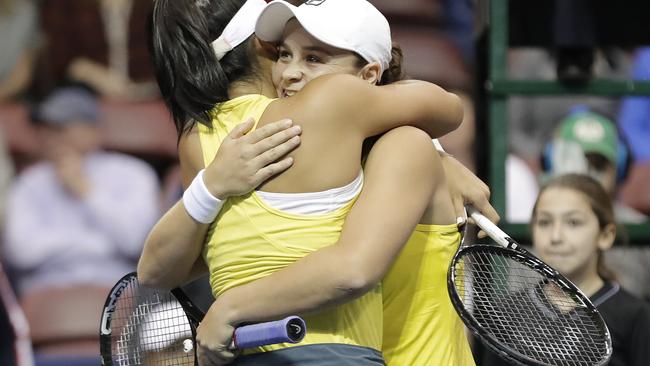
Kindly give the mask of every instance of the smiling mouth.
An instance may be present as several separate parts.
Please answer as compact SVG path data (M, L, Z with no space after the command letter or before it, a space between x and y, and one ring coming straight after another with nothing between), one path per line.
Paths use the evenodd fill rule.
M566 257L571 255L571 253L567 252L547 252L546 255L556 257Z

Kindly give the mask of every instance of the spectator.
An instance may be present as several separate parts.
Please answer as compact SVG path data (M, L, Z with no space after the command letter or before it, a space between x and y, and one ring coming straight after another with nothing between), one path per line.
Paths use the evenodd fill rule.
M471 69L474 69L475 63L475 55L473 34L474 26L474 13L476 4L469 0L442 0L445 15L442 26L443 30L449 38L459 50L462 54L464 63Z
M650 191L646 188L650 177L650 147L648 143L650 136L650 96L630 96L622 99L621 108L619 112L619 121L622 134L629 143L631 152L636 164L632 170L623 190L622 195L626 202L631 206L646 214L650 214ZM650 80L650 47L643 47L637 50L635 62L632 76L634 80L645 81Z
M609 329L612 340L613 352L609 365L646 366L650 357L650 309L647 303L631 294L618 283L616 274L604 264L603 255L613 246L616 236L616 226L612 201L609 195L598 182L586 175L568 174L553 178L541 190L534 207L531 223L533 238L533 248L540 258L556 269L574 283L593 303L598 309ZM479 343L479 365L492 366L508 364L490 352L481 352Z
M145 236L157 218L159 190L156 174L144 162L122 154L100 151L100 138L96 125L99 118L97 101L93 95L84 89L66 88L56 91L34 110L33 117L40 137L46 160L27 169L17 177L8 200L8 215L5 236L4 257L15 273L19 295L44 288L82 284L111 285L125 273L133 270L142 248Z
M646 303L630 294L617 283L616 274L604 264L603 253L611 249L616 237L616 227L612 202L608 194L592 179L586 176L573 174L559 177L549 182L541 191L536 203L531 224L533 235L533 247L540 257L567 277L590 298L600 311L610 331L614 352L609 365L646 365L650 357L650 309Z
M615 124L606 117L582 106L577 106L561 122L555 133L555 137L547 147L543 155L543 164L547 173L551 176L556 176L568 173L585 173L592 176L603 185L606 191L615 201L615 213L618 221L628 223L641 223L647 220L646 216L626 205L616 198L619 186L625 178L627 169L631 163L626 145L620 140Z
M650 144L648 144L650 136L650 97L646 96L635 96L622 99L620 114L619 116L622 133L629 142L631 151L636 161L650 163ZM650 47L641 47L637 53L632 77L636 80L645 81L650 80Z
M73 81L86 83L104 97L123 100L149 100L157 98L159 94L148 56L146 37L146 20L153 7L153 2L149 0L43 0L41 7L41 15L47 50L46 54L47 60L40 61L39 88L45 93L66 81Z
M0 52L0 102L10 100L20 95L28 86L32 78L37 32L36 9L34 3L29 0L0 0L0 45L2 45L2 52Z
M537 164L546 142L551 138L560 118L574 105L583 104L609 115L614 115L618 109L618 100L613 98L590 95L552 96L511 96L508 103L508 127L510 147L514 153L521 157L534 168L540 168ZM518 48L509 51L509 59L508 76L513 79L522 80L555 80L556 74L555 61L552 54L545 50L532 48ZM612 49L607 54L600 52L596 53L593 68L593 77L621 80L629 79L629 70L631 66L631 59L629 54L617 49Z

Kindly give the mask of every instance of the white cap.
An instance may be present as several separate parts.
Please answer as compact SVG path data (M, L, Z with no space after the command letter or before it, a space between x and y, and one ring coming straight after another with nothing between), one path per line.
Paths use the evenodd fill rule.
M305 29L310 34L322 42L334 47L355 52L369 62L377 62L381 65L382 71L388 69L391 58L392 43L389 22L368 0L310 0L297 7L282 0L275 0L266 7L258 19L255 31L258 38L265 41L274 42L281 40L286 23L291 19L295 17Z
M226 54L249 38L254 33L255 23L260 14L267 5L264 0L247 0L226 26L222 34L214 41L211 44L219 60L221 60Z

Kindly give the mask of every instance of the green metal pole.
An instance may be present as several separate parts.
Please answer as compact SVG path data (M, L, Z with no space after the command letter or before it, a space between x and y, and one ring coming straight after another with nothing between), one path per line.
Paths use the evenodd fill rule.
M490 163L490 182L492 194L491 199L496 210L505 218L506 202L505 177L505 165L508 149L508 131L506 104L506 95L493 95L488 89L490 101L489 105ZM487 88L491 89L492 82L506 79L506 63L508 44L508 0L491 0L490 6L489 43L489 75Z
M502 80L506 78L506 61L508 45L508 0L490 0L489 33L489 56L490 62L489 81L494 80Z

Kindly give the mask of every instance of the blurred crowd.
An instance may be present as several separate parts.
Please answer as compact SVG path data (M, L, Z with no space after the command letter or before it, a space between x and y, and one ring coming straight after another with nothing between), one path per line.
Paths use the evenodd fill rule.
M16 292L15 301L3 302L3 309L20 303L30 329L37 364L97 365L97 324L104 297L111 285L125 273L134 270L144 239L154 222L182 194L176 161L176 137L172 121L160 98L148 56L146 23L153 4L152 0L0 0L0 199L0 260L11 286L2 290L3 299L7 290ZM599 181L613 201L617 221L625 223L646 223L650 214L650 193L644 186L650 179L650 97L611 98L584 96L512 97L508 104L509 155L506 166L507 211L501 215L509 222L529 223L541 184L549 179L569 173L587 174ZM433 81L460 95L465 104L465 118L461 128L440 140L445 149L475 172L486 171L479 156L484 155L487 138L479 133L488 122L486 114L477 110L478 70L485 61L475 50L476 37L486 30L478 26L477 16L485 6L481 0L370 0L389 17L395 41L403 47L408 77ZM594 53L587 77L632 80L650 80L650 48L604 49ZM558 76L557 56L552 50L539 48L514 48L509 51L509 78L556 80ZM624 269L624 286L639 296L648 298L650 254L637 248L632 255L614 253L608 257L614 269ZM20 320L12 316L0 330L0 339L26 337ZM41 329L52 320L41 315L46 300L51 318L75 319L77 326L64 329ZM88 312L70 306L72 299L81 299Z

